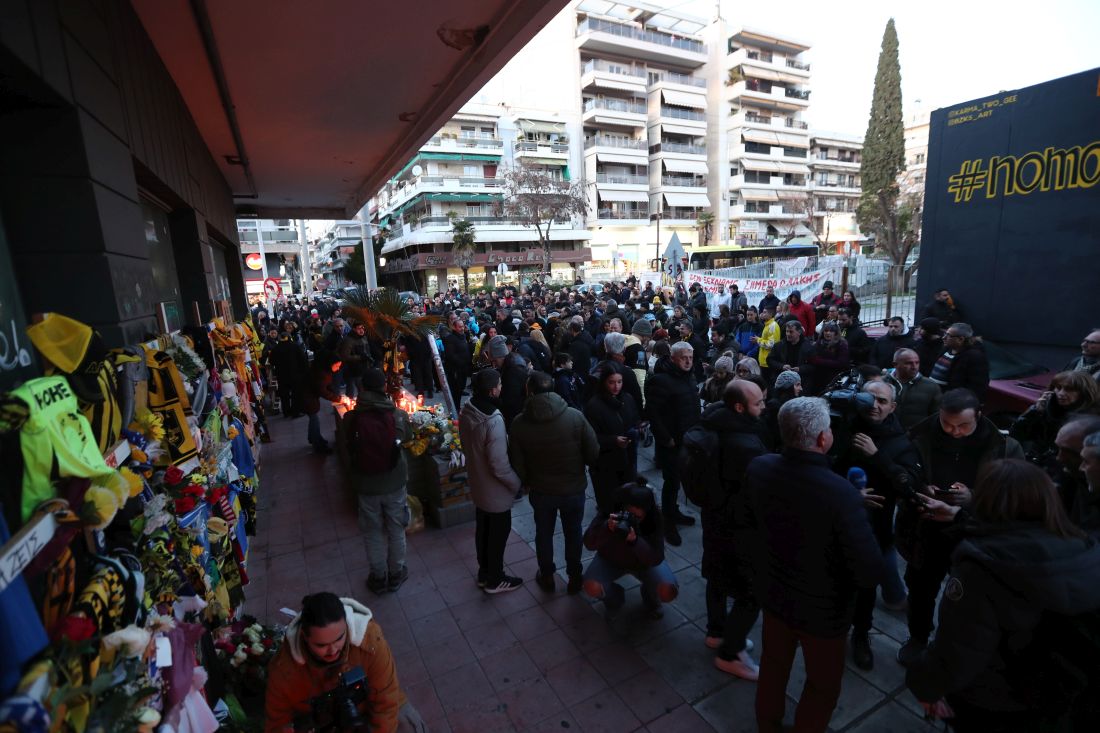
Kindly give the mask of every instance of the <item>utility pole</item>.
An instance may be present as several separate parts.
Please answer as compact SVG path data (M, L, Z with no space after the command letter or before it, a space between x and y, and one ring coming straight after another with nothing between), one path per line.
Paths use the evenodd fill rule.
M661 243L660 234L660 225L662 214L660 208L655 215L657 224L656 233L655 260L655 264L654 266L656 271L660 272L660 257L661 259L660 250Z
M371 290L378 288L377 280L373 242L368 236L372 226L367 221L365 207L357 213L360 223L364 265L366 280L366 287Z
M303 294L307 296L313 289L313 281L312 272L305 226L305 220L298 219L297 222L300 251L299 260L301 276L301 285Z
M261 259L262 273L265 282L269 276L267 264L262 231L262 225L263 219L257 219L257 233L258 251Z

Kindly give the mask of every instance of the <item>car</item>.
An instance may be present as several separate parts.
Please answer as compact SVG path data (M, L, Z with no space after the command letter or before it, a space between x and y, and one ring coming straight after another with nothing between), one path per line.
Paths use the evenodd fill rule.
M576 286L577 293L586 294L590 291L597 296L601 293L604 287L601 283L586 283Z

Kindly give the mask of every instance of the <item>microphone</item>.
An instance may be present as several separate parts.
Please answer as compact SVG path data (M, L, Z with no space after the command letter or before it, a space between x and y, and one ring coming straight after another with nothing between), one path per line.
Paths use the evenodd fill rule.
M852 485L858 490L864 490L867 486L867 481L868 481L866 472L861 467L851 467L847 473L847 478Z

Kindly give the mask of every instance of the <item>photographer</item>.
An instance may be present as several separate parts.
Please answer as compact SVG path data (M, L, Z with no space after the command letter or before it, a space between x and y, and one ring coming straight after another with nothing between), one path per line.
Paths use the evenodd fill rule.
M373 621L371 611L352 599L342 599L331 593L323 592L304 597L301 611L288 626L284 642L270 663L265 703L265 733L290 733L295 730L338 731L367 729L383 733L426 733L427 728L399 686L393 657L379 626ZM336 711L337 698L314 707L313 701L335 690L334 699L344 693L354 701L357 691L364 698L356 705L361 718L354 723L338 716L321 720L315 719L315 708ZM360 668L365 677L364 690L341 689L341 675Z
M905 498L907 487L909 496L914 496L913 487L919 484L921 472L919 454L907 436L896 415L896 392L892 385L883 381L872 381L863 385L862 392L875 400L863 409L858 409L848 428L852 436L850 446L840 452L834 469L845 476L851 468L861 468L866 474L866 484L873 492L865 502L872 531L884 558L886 570L883 579L883 601L888 608L899 609L904 605L906 594L897 570L894 551L893 518L897 500ZM852 643L853 660L860 669L869 670L873 668L873 659L868 636L871 629L877 590L873 587L859 589L853 620Z
M665 559L662 520L652 492L642 483L630 483L619 488L614 504L616 511L609 513L599 512L584 534L584 545L597 553L584 573L583 588L590 597L603 600L607 617L612 618L624 604L624 588L614 581L629 573L641 582L641 596L654 619L662 617L661 604L673 601L678 596L678 582Z

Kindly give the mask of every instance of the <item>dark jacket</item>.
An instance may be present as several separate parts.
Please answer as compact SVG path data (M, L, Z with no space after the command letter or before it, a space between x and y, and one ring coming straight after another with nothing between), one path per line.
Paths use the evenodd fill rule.
M634 370L625 364L609 358L607 361L598 363L590 373L585 394L585 404L598 392L598 371L602 364L608 364L623 377L622 393L630 395L634 400L636 406L640 411L643 404L643 393Z
M958 308L950 306L946 303L935 300L933 300L924 309L922 318L935 318L939 321L942 328L945 329L954 323L960 322L963 318L961 312Z
M759 301L758 310L761 314L766 308L769 308L776 312L781 299L774 295L766 295Z
M501 374L502 388L500 397L501 407L501 412L505 422L506 429L510 430L511 425L516 416L523 410L526 398L526 384L529 373L528 365L525 359L513 351L505 359L499 370Z
M584 395L586 391L586 386L583 379L573 370L557 369L553 373L555 392L561 396L569 406L582 411L584 407Z
M734 333L734 337L738 345L742 358L749 357L756 358L759 352L759 343L752 341L753 337L759 337L763 330L763 323L759 321L754 323L747 320L738 324Z
M443 364L448 373L454 374L459 376L469 374L472 368L472 350L467 332L465 331L461 334L451 331L442 339L443 347Z
M520 338L516 350L539 370L548 373L552 370L552 362L551 355L547 347L535 340L529 337Z
M715 510L723 526L743 528L749 526L747 492L741 491L744 476L750 462L758 456L769 453L764 441L764 425L760 419L731 409L723 403L718 402L706 406L700 418L700 424L717 433L719 440L718 464L715 479L721 481L726 491L728 501L726 506Z
M807 364L812 367L808 375L803 375L804 387L809 394L816 394L822 391L840 372L846 372L850 366L849 348L847 342L842 338L837 337L835 341L830 344L823 340L813 346L812 352L806 357Z
M632 463L629 457L629 447L619 447L616 439L621 436L637 435L636 429L640 421L640 412L632 396L624 391L614 397L600 391L590 399L584 408L584 415L595 432L599 443L600 452L598 461L592 466L592 472L621 473L625 471L632 472Z
M980 401L984 401L989 382L989 362L984 350L979 343L963 349L957 353L951 363L944 392L957 388L966 388L973 392Z
M928 339L923 337L916 340L911 348L917 353L920 360L920 372L925 378L929 376L936 361L943 352L945 347L942 338L936 338Z
M870 356L870 363L884 369L892 366L895 352L901 348L914 348L916 341L911 331L907 331L904 335L895 336L888 333L878 338L874 343Z
M664 561L664 545L660 514L655 503L647 512L647 516L640 527L635 529L636 539L633 543L628 542L625 534L618 531L612 532L608 526L609 515L601 511L592 521L584 534L584 544L589 550L593 550L611 565L626 572L640 573Z
M303 411L307 414L317 414L320 410L322 399L332 402L338 401L341 395L333 389L333 373L329 365L325 360L318 358L311 363L308 377L303 383L301 394L301 403Z
M654 374L645 380L645 411L651 425L655 441L663 446L673 439L678 447L681 443L684 432L698 421L701 410L693 371L683 371L668 359L661 359L655 367Z
M781 339L769 354L767 365L778 373L784 365L788 365L802 373L802 367L807 365L809 357L813 354L814 346L804 334L797 344L792 345L785 337ZM804 389L809 385L804 384Z
M304 350L298 343L290 340L282 340L269 352L268 360L274 369L276 378L286 386L299 387L307 378L309 370L309 362Z
M938 414L939 407L942 397L942 393L939 385L927 378L918 374L915 380L903 385L895 379L891 379L895 386L900 386L897 402L896 414L903 427L908 431L930 416Z
M959 698L980 709L994 711L1027 711L1027 701L1036 684L1034 663L1024 663L1019 652L1027 647L1044 612L1073 617L1100 608L1100 546L1093 541L1059 538L1035 523L1019 523L969 527L969 537L961 542L953 554L951 575L939 608L939 624L934 643L907 672L906 684L919 700L932 702L948 695Z
M770 454L756 458L748 465L743 490L748 492L750 520L758 535L754 585L760 605L795 629L818 637L833 638L845 635L852 623L857 589L874 588L884 574L883 556L872 534L860 493L847 481L830 470L826 455L789 449L781 455Z
M404 449L397 449L398 459L392 470L382 474L363 474L357 470L351 456L355 449L346 443L349 429L337 430L337 450L344 465L348 466L348 481L357 494L376 496L389 494L404 488L407 480L408 466ZM356 408L347 412L342 420L347 423L354 419L356 411L367 410L393 411L397 439L407 444L412 438L412 430L408 414L396 406L388 395L382 393L364 390L358 394Z
M582 413L567 406L562 398L554 393L532 395L527 401L522 412L512 423L509 435L509 456L516 472L525 486L535 493L562 496L574 495L585 491L588 481L584 466L595 464L599 457L599 444L595 433Z
M851 361L856 365L869 363L871 351L874 345L873 341L860 326L854 324L846 328L841 327L841 336L847 342Z
M592 365L592 360L595 349L595 342L591 334L583 329L579 334L568 334L563 345L566 352L570 354L575 370L581 374L587 373Z

